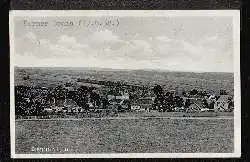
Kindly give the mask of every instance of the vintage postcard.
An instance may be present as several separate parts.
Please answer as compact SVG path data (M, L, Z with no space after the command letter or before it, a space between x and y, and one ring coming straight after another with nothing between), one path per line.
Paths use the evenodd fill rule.
M12 158L192 158L208 158L241 157L241 107L240 84L240 14L239 10L175 11L150 11L122 10L111 11L107 10L75 11L22 11L10 11L10 94L11 152Z

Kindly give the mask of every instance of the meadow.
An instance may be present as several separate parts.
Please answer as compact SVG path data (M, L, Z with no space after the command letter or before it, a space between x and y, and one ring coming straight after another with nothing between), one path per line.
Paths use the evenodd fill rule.
M16 128L16 153L98 153L153 153L157 152L168 153L185 153L204 152L225 153L233 152L233 119L202 119L194 118L190 119L186 118L180 119L154 118L139 119L91 119L69 120L15 120ZM51 151L32 150L32 148L55 148L56 150Z

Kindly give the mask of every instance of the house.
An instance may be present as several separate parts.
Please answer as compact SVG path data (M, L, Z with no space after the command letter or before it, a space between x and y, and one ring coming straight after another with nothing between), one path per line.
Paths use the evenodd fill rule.
M115 97L116 99L127 100L129 99L129 95L125 94L126 95L116 96Z
M134 104L131 105L131 110L135 111L139 111L140 109L140 105Z
M176 94L176 90L170 90L170 92L169 90L170 94L172 94L174 97Z
M199 111L202 112L213 112L215 110L207 108L203 108Z
M73 91L71 92L76 92L77 91L75 87L66 87L68 86L64 87L68 92Z
M227 111L229 108L229 104L232 98L230 95L221 95L217 101L215 102L214 106L214 110L218 112L219 111Z
M110 100L116 99L115 98L115 96L113 95L107 95L107 99Z
M49 113L50 114L54 112L54 110L50 108L46 108L42 111Z
M211 95L207 98L210 100L215 100L216 102L216 96L215 95Z
M183 107L175 107L174 110L176 112L185 112L185 108Z
M195 99L191 98L190 101L190 105L186 110L186 112L201 112L199 111L203 110L204 106L202 99L196 98L198 99Z
M123 111L130 110L131 109L131 105L129 100L125 99L121 100L121 102L119 104L118 109L119 111Z
M56 113L60 113L64 112L64 107L60 106L54 106L50 109L54 110L52 111Z
M108 100L116 99L125 100L129 100L129 94L127 93L121 93L121 95L109 95L111 94L107 95Z
M129 100L125 99L111 99L113 100L109 100L110 107L111 106L113 106L118 107L116 108L120 111L130 110L131 109L131 105Z
M66 99L64 102L64 107L66 107L67 112L81 112L84 110L80 107L79 107L75 101L71 99Z
M155 97L145 97L143 98L139 98L139 99L132 102L131 106L131 110L140 111L150 111L152 108L154 101Z
M62 100L55 100L55 104L52 108L56 111L54 112L80 112L83 110L81 110L82 108L78 106L76 102L74 100L70 99L66 99Z

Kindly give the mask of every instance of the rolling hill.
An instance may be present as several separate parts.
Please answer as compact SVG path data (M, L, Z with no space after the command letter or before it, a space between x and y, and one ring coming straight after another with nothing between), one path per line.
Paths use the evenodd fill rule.
M51 87L68 82L72 82L74 83L79 79L87 79L107 81L118 81L129 84L134 84L152 87L157 84L161 85L168 90L172 89L176 89L188 91L194 89L206 90L208 92L214 93L218 93L220 89L225 89L231 94L233 94L233 90L234 82L233 73L222 73L206 72L202 73L186 72L177 72L154 70L126 70L112 69L90 68L69 68L65 67L49 68L25 68L15 67L15 85L25 85L36 86Z

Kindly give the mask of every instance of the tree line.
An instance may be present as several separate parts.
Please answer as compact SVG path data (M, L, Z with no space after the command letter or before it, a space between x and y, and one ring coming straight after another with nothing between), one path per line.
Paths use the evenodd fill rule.
M124 87L116 85L108 88L108 92L104 96L97 92L97 88L88 86L81 86L75 89L68 89L73 85L69 84L65 84L67 86L59 85L53 88L34 87L22 86L24 85L15 86L15 107L16 115L44 115L44 109L50 107L54 101L69 99L73 100L78 106L86 110L90 110L89 103L92 103L93 107L98 107L102 106L105 110L109 106L109 102L106 95L122 95L118 92L124 90ZM156 85L151 89L147 87L137 88L133 86L127 89L129 92L129 102L137 100L141 97L149 95L154 95L155 98L152 105L152 109L160 111L174 111L174 108L179 107L187 108L192 104L188 98L184 101L183 97L187 97L191 95L197 95L201 97L203 103L203 107L213 109L215 101L219 98L216 96L217 98L209 103L207 101L204 97L208 93L205 91L201 91L194 89L187 93L183 91L182 96L175 95L168 91L165 92L161 85ZM221 90L221 95L227 94L225 90ZM104 91L103 89L100 91Z
M105 98L101 98L99 94L93 90L95 90L95 88L93 87L81 86L75 90L69 90L61 85L58 86L52 89L47 89L39 87L33 88L35 87L21 86L15 86L15 105L16 115L43 115L43 110L46 108L50 107L53 101L56 100L60 100L71 99L76 102L78 106L83 108L85 109L89 109L89 105L86 103L91 102L95 106L100 106L102 102L105 109L106 105L107 107L107 102Z

